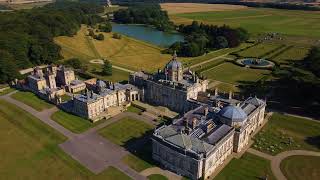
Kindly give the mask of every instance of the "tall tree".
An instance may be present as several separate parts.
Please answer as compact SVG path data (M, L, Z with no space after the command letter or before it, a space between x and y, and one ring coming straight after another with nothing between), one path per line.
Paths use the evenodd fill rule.
M102 74L107 76L111 76L112 74L112 65L110 61L106 60L105 59L104 64L102 70Z

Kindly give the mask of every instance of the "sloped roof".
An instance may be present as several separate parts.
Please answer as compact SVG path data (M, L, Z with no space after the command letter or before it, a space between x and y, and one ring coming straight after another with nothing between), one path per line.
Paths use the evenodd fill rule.
M196 138L194 138L185 134L181 133L182 134L177 134L164 139L171 143L175 145L184 149L191 150L197 153L206 153L210 151L213 147L213 146L203 141Z
M261 100L256 97L250 97L246 102L250 104L252 104L258 107L259 106L265 103L264 102L264 101Z
M222 117L229 119L235 122L241 122L245 120L246 120L247 116L246 114L240 107L232 105L228 105L230 106L227 106L223 108L219 111L219 115Z

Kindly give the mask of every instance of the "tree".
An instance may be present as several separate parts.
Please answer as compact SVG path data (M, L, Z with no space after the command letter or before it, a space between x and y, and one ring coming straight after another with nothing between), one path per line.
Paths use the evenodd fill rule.
M8 82L13 79L18 78L18 69L16 65L15 66L15 61L13 55L6 51L2 50L0 50L0 83L3 83Z
M100 31L105 32L111 32L112 30L112 26L110 22L108 22L104 24L99 26Z
M106 60L105 59L104 64L102 70L102 74L107 76L111 76L112 74L112 65L110 61Z
M122 38L121 34L115 33L114 33L112 37L115 39L121 39Z
M89 31L88 34L89 36L94 37L95 35L94 31L91 29L87 30Z
M81 61L77 58L73 58L69 59L65 61L65 64L70 66L74 68L75 69L81 69L82 67L83 66Z
M218 36L216 39L216 47L219 48L224 48L228 47L228 42L226 38L222 36Z
M101 41L105 39L103 38L105 38L103 34L97 34L99 35L95 36L95 40L96 39Z

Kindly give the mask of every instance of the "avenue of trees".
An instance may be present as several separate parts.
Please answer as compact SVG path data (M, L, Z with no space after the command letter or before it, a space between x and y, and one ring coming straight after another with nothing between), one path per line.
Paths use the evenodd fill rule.
M53 63L60 58L60 47L54 43L53 38L57 36L73 36L80 28L81 24L93 25L104 20L101 17L95 14L103 12L103 7L92 3L61 2L57 2L40 8L33 8L35 9L0 13L0 83L7 82L17 77L18 77L18 69L26 68L41 64L48 64Z
M173 29L174 25L169 19L167 12L162 10L159 4L135 4L137 5L133 5L126 9L122 9L114 13L114 21L118 23L131 24L144 24L151 25L162 31L169 31Z
M178 30L185 35L185 42L175 42L171 47L163 52L168 53L172 53L174 50L177 51L178 55L181 56L193 57L201 55L212 49L230 48L238 46L242 42L248 40L249 36L248 32L241 28L233 29L226 25L218 27L220 26L200 24L196 21L192 21L194 22L190 25L180 25Z

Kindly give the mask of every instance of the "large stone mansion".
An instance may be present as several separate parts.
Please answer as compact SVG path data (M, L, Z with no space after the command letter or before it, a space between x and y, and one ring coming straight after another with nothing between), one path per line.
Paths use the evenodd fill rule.
M177 60L177 56L178 55L174 54L172 59L165 67L163 71L159 70L158 69L158 73L152 75L142 72L137 72L130 75L129 80L130 83L136 86L141 90L143 101L155 105L163 106L167 107L172 110L177 112L182 113L186 112L192 108L190 100L197 100L198 94L200 92L205 92L208 87L208 81L200 79L195 73L189 70L184 71L182 63Z
M266 103L260 99L251 97L242 102L232 99L225 99L218 96L209 96L212 103L206 104L200 103L198 107L184 114L181 118L174 120L171 125L165 125L155 130L152 139L152 157L166 168L170 169L178 174L194 179L198 179L202 177L207 178L233 153L240 153L249 142L252 133L256 131L258 127L262 125L264 121L264 115Z
M176 54L174 54L172 60L161 70L154 74L150 74L143 72L137 72L130 74L129 83L127 84L114 83L95 79L91 79L84 81L78 80L71 69L60 66L48 66L43 69L36 67L27 78L27 89L37 94L41 97L57 104L61 104L61 96L67 93L72 94L72 99L66 103L64 110L79 116L95 121L105 117L111 107L124 107L128 105L133 101L142 101L154 105L163 106L180 113L180 118L174 119L172 124L159 127L154 131L152 138L152 157L164 167L179 174L193 179L206 178L216 171L219 166L229 157L234 153L238 153L244 150L250 139L252 134L264 123L264 115L266 106L266 102L255 97L250 97L242 101L233 99L231 95L228 97L220 96L216 91L212 95L207 92L208 85L208 81L204 79L200 79L195 73L189 70L184 70L182 63L177 60Z

